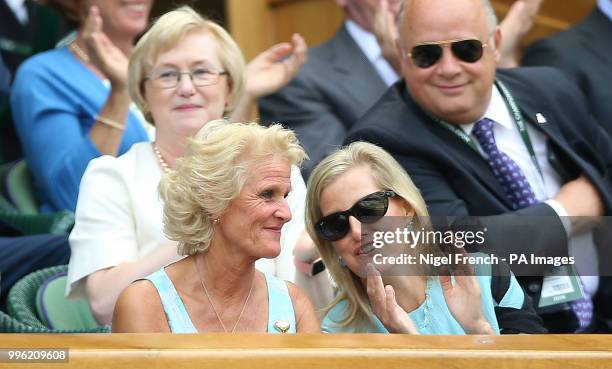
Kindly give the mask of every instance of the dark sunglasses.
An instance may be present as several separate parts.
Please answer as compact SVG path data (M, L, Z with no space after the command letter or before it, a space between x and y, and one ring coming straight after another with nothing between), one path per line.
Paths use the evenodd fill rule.
M348 210L334 213L326 216L322 218L316 223L315 228L320 237L329 241L336 241L344 237L350 229L349 217L352 216L363 223L373 223L377 221L385 215L388 209L388 198L397 195L392 191L380 191L368 195L360 199Z
M483 51L488 45L477 39L460 39L458 40L452 40L436 42L430 42L424 43L414 46L407 56L411 57L415 65L420 68L428 68L436 64L441 57L443 52L442 45L450 45L451 50L456 58L464 62L473 63L481 59L483 55Z

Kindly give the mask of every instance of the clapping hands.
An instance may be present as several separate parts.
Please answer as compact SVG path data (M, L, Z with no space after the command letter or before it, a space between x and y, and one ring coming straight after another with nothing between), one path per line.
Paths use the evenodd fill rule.
M448 268L444 268L440 274L439 279L447 306L452 315L455 319L463 328L467 334L493 334L491 326L484 317L482 307L481 289L472 266L468 264L464 265L458 265L453 268L452 275ZM465 249L459 249L459 253L467 255Z
M82 36L90 62L104 74L114 88L119 87L124 88L127 84L127 80L128 58L108 37L102 30L103 22L98 7L92 6L89 10L84 26Z
M395 24L395 15L390 7L389 0L379 0L377 5L373 23L372 26L372 31L381 49L381 54L385 59L398 74L401 73L401 61L396 46L396 42L398 38L398 31Z
M521 40L531 29L534 23L535 18L542 4L542 0L517 0L511 7L500 25L503 40L499 49L501 58L498 66L508 68L518 66L519 53Z
M247 66L247 77L246 90L247 94L252 100L273 93L290 82L306 59L307 47L303 38L298 34L294 34L290 43L286 42L277 44L256 56Z
M367 292L373 312L379 319L385 327L391 333L396 333L419 334L415 326L407 312L397 303L394 288L390 285L384 286L380 272L371 264L368 264L366 268L367 288Z

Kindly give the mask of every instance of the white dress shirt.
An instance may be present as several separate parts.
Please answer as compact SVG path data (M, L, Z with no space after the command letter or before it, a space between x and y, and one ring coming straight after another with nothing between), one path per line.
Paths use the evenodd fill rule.
M19 22L23 25L27 24L29 20L29 17L27 9L25 5L25 0L4 0L8 7L12 10L16 17Z
M612 21L612 0L598 0L597 4L600 10Z
M553 168L547 158L546 135L526 123L527 128L539 166L542 171L542 176L533 162L516 125L514 119L501 94L497 87L493 85L491 100L483 118L488 118L494 121L493 131L496 143L499 149L510 157L520 167L533 190L537 200L544 202L553 208L559 217L566 217L567 213L560 203L553 199L563 184L561 177ZM589 232L571 236L569 243L569 254L574 257L580 251L580 257L576 260L582 263L576 265L576 269L588 271L588 275L596 275L597 257L597 252L592 239L592 232ZM596 292L598 285L598 277L584 276L581 277L585 290L592 296ZM471 133L475 123L462 125L463 131ZM571 234L571 226L568 218L562 219L567 232ZM483 152L477 139L471 134L472 139Z
M371 33L365 30L351 20L346 20L346 27L348 32L364 54L365 54L387 86L390 86L399 80L399 76L383 56L381 49L375 36Z
M84 278L96 271L128 262L136 261L170 242L163 233L163 204L158 193L158 186L163 173L149 142L135 143L129 151L118 157L102 156L91 161L82 179L75 216L75 225L69 237L71 252L66 290L66 295L70 297L84 297ZM274 259L258 259L255 264L257 270L291 281L295 279L295 267L293 261L293 248L304 228L306 188L298 167L293 166L291 173L291 192L287 198L293 219L284 225L281 231L281 253Z

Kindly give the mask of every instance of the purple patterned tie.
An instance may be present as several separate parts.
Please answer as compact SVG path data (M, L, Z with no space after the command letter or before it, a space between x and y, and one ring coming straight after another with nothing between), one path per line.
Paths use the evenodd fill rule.
M538 203L535 194L520 167L506 154L500 151L495 141L493 130L494 121L484 118L475 124L473 128L472 133L477 139L486 155L488 163L494 175L504 190L507 197L510 201L514 210L524 208ZM593 310L592 300L585 290L584 298L572 301L569 304L579 320L579 327L577 332L584 331L590 324L592 320ZM579 282L582 288L582 280L578 278Z
M514 210L520 209L537 203L538 202L533 191L522 170L508 155L499 150L495 141L493 130L494 121L485 118L475 124L472 132L480 144L487 157L488 163L494 175L504 190L507 197L510 201Z

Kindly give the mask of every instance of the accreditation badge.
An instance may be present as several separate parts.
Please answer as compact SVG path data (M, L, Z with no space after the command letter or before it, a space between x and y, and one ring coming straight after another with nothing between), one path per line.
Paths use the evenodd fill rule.
M565 266L556 267L549 273L544 276L540 298L538 306L539 308L569 302L583 298L584 294L578 276L573 273L570 265L563 265Z

